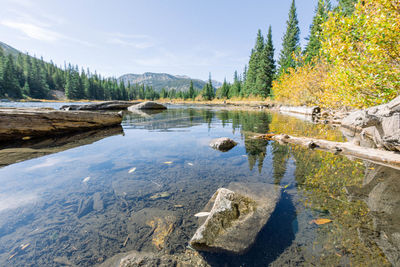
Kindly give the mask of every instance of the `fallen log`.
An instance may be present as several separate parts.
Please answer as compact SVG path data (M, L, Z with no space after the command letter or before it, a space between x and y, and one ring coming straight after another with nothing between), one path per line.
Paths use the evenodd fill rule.
M311 107L301 106L293 106L295 107L289 106L281 106L279 109L280 112L284 112L301 114L314 116L320 114L321 112L321 111L320 107L316 106Z
M38 108L0 108L0 142L10 140L28 140L32 138L59 135L67 133L77 132L101 128L118 125L122 122L122 115L115 113L106 113L83 111L60 111L52 109Z
M287 144L287 143L294 144L306 147L312 149L317 149L326 150L336 154L346 155L355 157L363 160L367 160L378 164L388 166L393 168L400 169L400 153L390 151L382 150L371 148L363 147L347 142L336 142L318 139L302 137L298 137L290 136L285 134L275 135L268 134L264 135L258 135L253 138L259 139L263 139L272 140Z

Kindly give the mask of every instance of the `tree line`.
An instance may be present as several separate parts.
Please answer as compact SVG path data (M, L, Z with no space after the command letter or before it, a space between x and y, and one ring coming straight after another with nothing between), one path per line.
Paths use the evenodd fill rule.
M120 82L115 78L106 78L96 73L92 73L88 68L86 71L70 64L66 65L62 68L56 65L52 62L48 63L41 59L25 54L19 53L15 56L10 53L8 55L0 46L0 98L23 99L52 99L51 91L56 90L64 92L67 98L74 100L86 99L93 100L129 100L142 99L153 100L161 98L174 98L193 99L199 95L201 91L194 89L192 81L188 91L179 91L162 89L160 93L156 91L150 86L146 86L142 84L127 84Z
M282 47L276 63L271 25L268 29L265 36L258 30L254 47L251 50L249 60L242 73L234 72L232 83L228 83L225 78L223 85L217 90L213 87L210 74L209 80L201 90L194 90L192 81L188 91L168 90L164 88L158 93L152 87L138 84L125 84L114 78L105 78L95 72L81 70L76 66L67 65L62 68L31 56L20 54L16 56L7 55L0 49L0 97L17 98L48 98L50 90L64 91L68 99L124 100L170 98L207 100L256 97L264 99L268 97L273 98L280 102L297 105L317 105L334 107L344 105L360 107L379 104L387 101L398 95L400 88L399 78L400 72L399 64L400 60L400 2L391 0L340 0L334 8L329 0L316 0L316 6L306 46L302 49L300 45L300 32L295 0L291 1L285 33L282 39Z

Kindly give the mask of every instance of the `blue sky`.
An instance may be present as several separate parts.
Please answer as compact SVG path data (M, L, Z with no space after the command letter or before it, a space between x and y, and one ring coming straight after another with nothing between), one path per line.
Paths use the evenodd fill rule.
M291 0L251 0L247 1L229 0L115 0L111 1L101 0L0 0L0 40L24 52L41 56L47 61L52 60L59 65L70 62L99 73L105 76L118 76L127 73L162 72L189 76L206 80L210 71L214 79L222 81L225 77L231 82L234 70L241 72L248 61L250 50L254 46L256 34L259 28L266 34L268 26L272 25L274 43L277 57L280 50ZM296 0L301 32L301 44L305 45L317 0Z

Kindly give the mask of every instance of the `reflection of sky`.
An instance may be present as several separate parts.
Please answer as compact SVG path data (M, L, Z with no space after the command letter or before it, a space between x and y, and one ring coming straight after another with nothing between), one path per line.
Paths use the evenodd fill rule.
M205 170L215 168L208 165L220 162L218 168L232 164L236 167L243 168L247 172L247 158L242 156L246 154L243 144L241 135L237 132L233 133L231 125L226 125L224 129L219 122L214 119L211 125L197 123L191 127L186 123L185 132L179 131L183 128L174 128L174 124L168 123L169 132L157 131L150 131L142 129L125 129L125 135L109 137L89 145L82 146L58 153L11 165L0 169L0 210L12 209L28 204L32 204L36 201L46 201L45 196L61 194L60 196L68 191L81 190L86 185L81 183L84 178L90 176L89 186L100 181L109 181L129 178L133 174L128 174L128 170L133 167L138 167L135 173L136 177L141 174L141 169L146 170L145 174L149 175L153 172L159 173L161 168L165 168L162 162L173 161L173 165L169 168L185 165L189 162L200 168L203 164ZM240 144L228 153L223 153L211 149L208 145L211 139L222 136L231 137ZM184 121L189 119L186 113Z

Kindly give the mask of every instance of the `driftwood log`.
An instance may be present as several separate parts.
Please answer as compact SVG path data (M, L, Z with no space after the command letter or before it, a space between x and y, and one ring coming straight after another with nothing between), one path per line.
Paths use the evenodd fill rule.
M51 136L75 132L83 131L91 129L97 129L111 126L120 125L122 118L120 114L114 113L107 113L83 111L60 111L52 109L34 108L0 108L0 142L10 140L27 140L36 137Z
M315 116L321 113L321 111L320 107L316 106L311 107L303 106L281 106L279 109L280 112L294 113L306 115Z
M297 137L291 136L284 134L277 135L271 134L267 134L263 135L258 135L253 138L260 139L265 139L277 141L281 143L287 143L294 144L310 148L311 149L320 149L329 151L338 154L346 155L351 156L383 165L398 169L400 169L400 153L395 152L363 147L347 142L337 142L329 141L318 139L302 137Z

